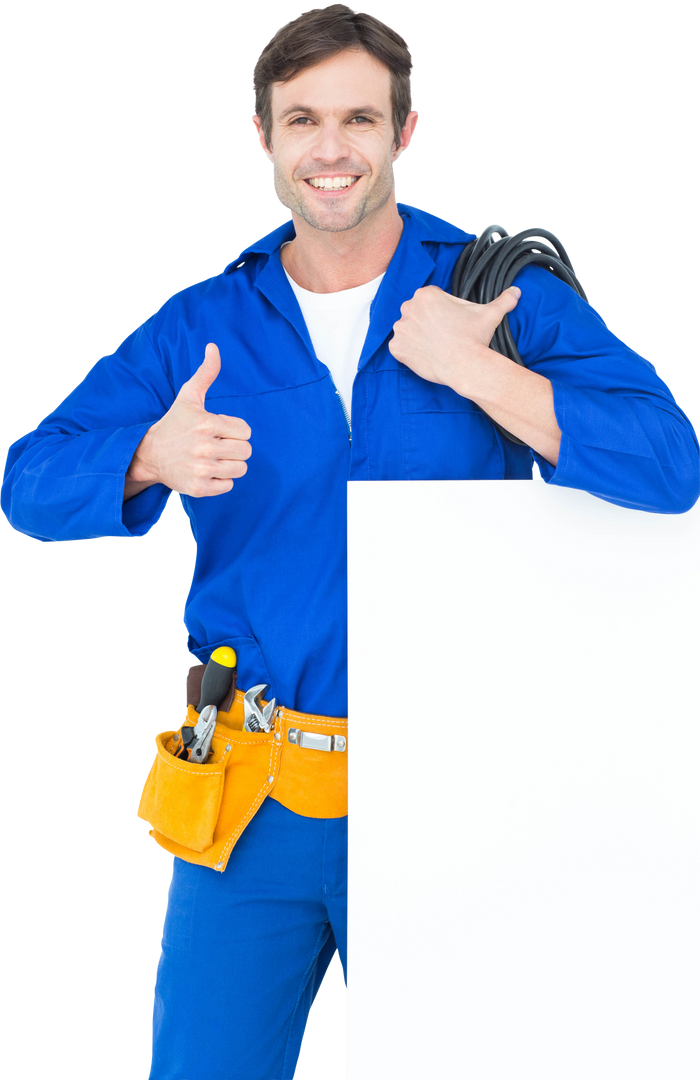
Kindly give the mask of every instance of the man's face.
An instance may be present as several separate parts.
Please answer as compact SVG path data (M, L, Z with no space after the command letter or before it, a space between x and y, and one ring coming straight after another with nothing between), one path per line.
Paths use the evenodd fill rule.
M389 70L365 51L347 50L303 72L288 82L274 84L272 90L272 127L271 146L266 148L258 117L254 118L264 147L274 164L275 188L280 201L315 229L334 232L351 229L387 202L394 190L393 163L409 142L417 114L410 113L399 148L394 146Z

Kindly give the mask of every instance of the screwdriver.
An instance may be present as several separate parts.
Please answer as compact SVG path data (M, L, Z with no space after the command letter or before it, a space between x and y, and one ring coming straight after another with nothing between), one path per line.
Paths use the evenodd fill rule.
M215 705L219 707L227 694L235 677L237 658L235 650L227 646L223 646L216 649L211 655L204 673L201 686L200 699L196 712L201 713L205 705Z
M211 738L215 729L217 709L228 693L233 682L235 690L236 667L237 659L235 651L226 645L215 650L211 655L203 676L200 694L200 700L197 711L200 715L196 726L184 725L175 736L174 741L176 748L173 752L176 757L201 763L205 762L210 752Z

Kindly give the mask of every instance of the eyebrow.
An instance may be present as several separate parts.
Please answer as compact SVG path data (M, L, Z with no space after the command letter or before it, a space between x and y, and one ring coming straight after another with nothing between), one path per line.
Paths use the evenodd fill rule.
M348 115L364 115L378 119L385 119L384 114L372 106L361 106L348 110ZM314 115L316 111L312 108L302 104L294 104L285 110L279 115L278 120L282 120L294 113L302 113Z

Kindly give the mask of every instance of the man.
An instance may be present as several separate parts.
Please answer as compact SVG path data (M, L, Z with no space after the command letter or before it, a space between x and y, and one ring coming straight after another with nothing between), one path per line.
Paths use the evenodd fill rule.
M337 4L294 20L273 38L256 65L256 129L273 166L276 190L293 219L245 251L220 275L178 294L95 368L57 410L11 449L2 505L15 527L40 538L71 539L100 535L142 535L156 522L171 491L180 492L198 542L198 557L186 612L190 649L203 663L222 644L237 650L239 688L268 684L270 697L321 725L346 715L345 487L348 479L530 479L534 457L546 482L584 489L624 506L669 514L688 510L698 495L698 446L691 426L651 367L610 334L592 309L546 271L529 268L494 303L481 307L448 295L453 266L470 234L394 200L393 163L409 145L416 125L409 92L410 57L402 38L376 20ZM287 805L277 780L218 861L159 839L177 853L156 991L152 1079L286 1080L293 1075L308 1010L336 946L345 962L345 816L301 813ZM520 368L488 348L494 330L507 312L525 367ZM304 783L312 792L334 754L296 748L305 762ZM523 440L523 447L503 439L492 420ZM182 1020L196 1009L196 1031Z

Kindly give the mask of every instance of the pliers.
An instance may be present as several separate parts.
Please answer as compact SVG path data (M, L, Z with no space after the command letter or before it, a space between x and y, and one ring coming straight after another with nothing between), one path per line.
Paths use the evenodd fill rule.
M207 705L201 711L196 726L183 726L174 738L175 749L172 751L175 757L198 763L205 763L211 751L211 742L216 727L217 709L216 705Z
M211 742L216 727L217 709L216 705L206 705L200 714L196 726L183 726L174 738L173 756L192 762L205 763L211 751ZM248 690L244 696L244 730L255 733L269 733L272 727L272 717L277 702L274 698L261 708L260 699L269 688L266 684L260 684Z

